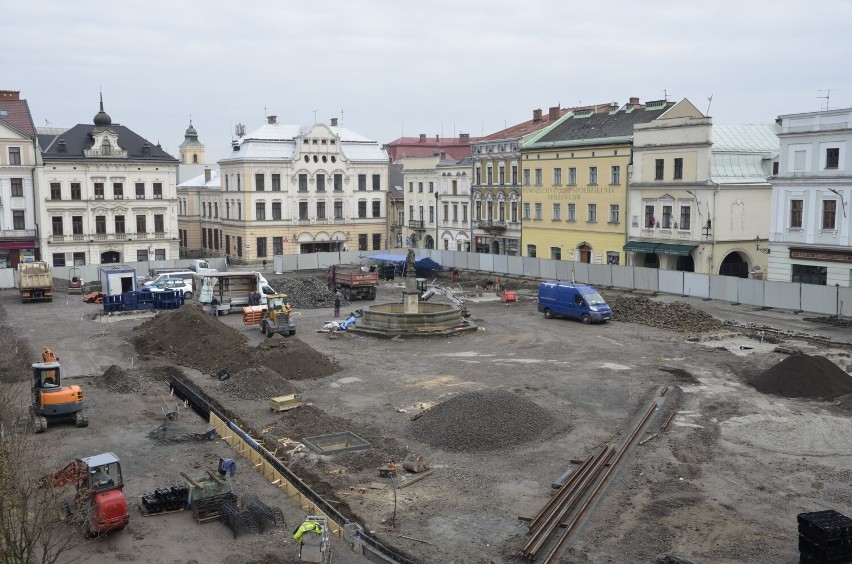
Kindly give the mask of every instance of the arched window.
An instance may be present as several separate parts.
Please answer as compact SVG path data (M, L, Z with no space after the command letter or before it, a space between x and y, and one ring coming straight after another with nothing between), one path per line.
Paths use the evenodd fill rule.
M101 153L104 155L111 155L111 145L108 139L104 139L102 143Z
M193 163L196 164L198 163L198 156L197 154L193 154Z

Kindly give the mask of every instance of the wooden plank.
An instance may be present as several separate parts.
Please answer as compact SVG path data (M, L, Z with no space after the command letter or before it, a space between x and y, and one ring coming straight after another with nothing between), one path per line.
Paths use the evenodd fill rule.
M400 485L397 489L402 489L407 487L433 474L435 470L430 470L425 472Z

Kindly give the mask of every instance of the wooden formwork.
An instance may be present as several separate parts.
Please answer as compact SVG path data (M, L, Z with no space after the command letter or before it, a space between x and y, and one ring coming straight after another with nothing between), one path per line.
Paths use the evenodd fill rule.
M303 509L311 515L325 516L331 534L339 539L343 538L343 525L337 522L331 517L326 514L307 497L300 492L288 479L279 472L264 458L262 454L249 445L244 439L228 427L226 423L211 411L209 422L215 427L216 433L238 453L249 461L253 468L259 472L272 484L285 493L288 497L297 501ZM273 454L260 445L259 447L263 452L272 458Z

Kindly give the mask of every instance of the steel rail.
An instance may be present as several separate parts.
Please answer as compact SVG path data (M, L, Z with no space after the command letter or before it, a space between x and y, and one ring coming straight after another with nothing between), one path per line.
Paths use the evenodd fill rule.
M591 454L582 462L578 468L547 502L539 511L528 524L528 529L531 532L538 528L542 521L546 519L552 512L554 507L558 506L565 497L565 493L578 478L578 475L584 472L594 459L602 453L604 447L601 447L600 451Z

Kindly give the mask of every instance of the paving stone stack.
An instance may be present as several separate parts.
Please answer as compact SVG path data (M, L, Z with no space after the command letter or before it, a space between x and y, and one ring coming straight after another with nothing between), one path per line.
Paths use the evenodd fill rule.
M816 512L802 513L797 516L799 536L800 563L828 563L835 564L852 562L852 519L834 510L825 510Z
M707 313L682 302L668 302L654 301L646 297L627 297L623 296L617 298L609 303L613 313L613 321L635 323L658 328L683 332L705 332L719 330L724 324Z
M283 276L272 276L268 278L270 286L279 292L287 294L294 308L303 309L310 309L329 308L333 307L334 296L328 287L326 278L317 276L298 278Z

